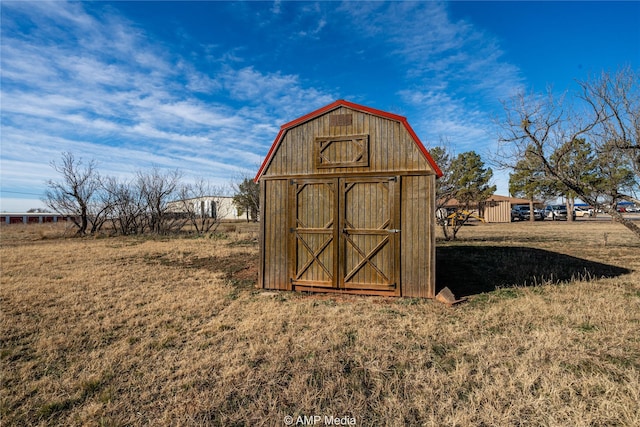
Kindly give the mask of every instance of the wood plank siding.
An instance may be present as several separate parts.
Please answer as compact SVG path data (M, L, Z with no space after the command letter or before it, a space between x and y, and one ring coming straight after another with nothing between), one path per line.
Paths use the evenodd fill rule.
M435 294L435 223L430 218L435 210L434 202L435 198L435 176L407 176L402 179L402 244L401 251L404 255L402 259L401 272L403 279L403 296L434 298ZM430 194L429 198L424 196Z
M287 216L288 205L287 200L288 184L287 180L266 180L261 183L262 220L261 225L261 250L263 254L269 254L268 258L261 257L260 270L262 287L268 289L291 290L287 269L287 240L288 235ZM270 203L264 203L267 199Z
M487 223L507 223L511 221L511 203L507 199L502 201L488 201L484 208L484 218Z
M265 289L360 293L396 296L435 297L435 242L434 233L435 179L441 172L404 118L344 101L337 101L283 126L256 177L261 186L261 257L259 285Z
M282 140L273 156L271 163L263 175L264 178L278 177L305 176L311 172L318 175L331 175L337 172L342 175L351 174L367 174L383 172L427 172L434 173L420 151L413 142L410 135L402 130L402 124L369 114L357 112L344 108L340 108L335 111L289 130ZM369 135L369 166L355 167L340 167L338 172L335 168L315 168L314 149L315 138L319 136L326 137L345 136L348 135ZM352 124L347 126L330 126L330 116L335 115L344 115L351 111L353 118ZM387 145L387 141L394 141L393 149ZM345 145L342 149L347 151L350 147ZM340 158L347 158L346 154Z

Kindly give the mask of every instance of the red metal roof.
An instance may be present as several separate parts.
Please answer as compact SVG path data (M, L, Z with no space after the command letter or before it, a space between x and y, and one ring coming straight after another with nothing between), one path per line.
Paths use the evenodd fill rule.
M270 162L278 146L282 140L286 131L294 127L342 106L350 108L354 110L364 112L397 121L403 124L417 146L436 173L437 177L441 177L443 174L407 121L405 117L342 100L338 100L334 102L294 120L282 125L272 145L254 179L257 183L261 176Z

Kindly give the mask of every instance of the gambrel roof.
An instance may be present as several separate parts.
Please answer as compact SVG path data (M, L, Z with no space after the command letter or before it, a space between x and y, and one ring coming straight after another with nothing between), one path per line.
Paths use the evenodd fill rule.
M351 109L396 121L402 124L414 142L416 146L433 169L437 177L441 177L443 174L416 134L408 123L406 118L402 116L379 110L342 100L338 100L292 121L282 125L269 151L255 177L253 181L258 182L269 164L288 130L338 108L342 107L346 107Z

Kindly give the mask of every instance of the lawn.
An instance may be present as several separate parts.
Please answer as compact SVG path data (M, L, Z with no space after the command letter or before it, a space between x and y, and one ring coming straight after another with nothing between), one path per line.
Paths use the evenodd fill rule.
M277 426L318 416L317 426L334 417L360 426L581 425L640 425L640 242L622 226L605 221L580 221L571 223L478 224L461 229L458 242L437 242L438 287L448 286L457 296L469 296L468 302L450 308L433 300L266 292L254 288L257 271L257 233L246 227L200 237L131 237L71 238L57 225L13 225L0 227L1 285L0 289L1 363L0 419L3 425L253 425Z

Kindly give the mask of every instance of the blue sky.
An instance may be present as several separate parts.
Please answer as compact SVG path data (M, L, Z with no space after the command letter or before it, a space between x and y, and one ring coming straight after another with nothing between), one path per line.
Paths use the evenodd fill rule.
M282 124L341 98L406 117L426 146L434 146L444 137L457 153L475 149L487 162L497 143L492 119L502 111L500 102L520 91L544 92L550 84L557 93L577 91L576 81L605 70L615 71L625 64L640 69L640 2L238 2L1 2L1 12L1 160L0 211L20 211L40 206L46 180L58 178L49 163L66 150L85 160L96 159L100 173L125 178L152 167L182 169L186 181L203 178L224 186L243 174L253 176ZM499 194L507 194L507 172L495 171Z

